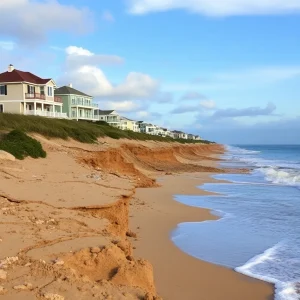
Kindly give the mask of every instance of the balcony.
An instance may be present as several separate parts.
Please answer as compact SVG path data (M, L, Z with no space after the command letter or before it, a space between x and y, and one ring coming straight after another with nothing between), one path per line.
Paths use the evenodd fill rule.
M61 97L55 96L54 97L54 102L63 103L63 101Z
M36 93L25 93L25 99L38 99L45 100L46 98L44 94Z
M25 99L33 99L46 100L46 98L45 94L37 93L25 93ZM61 103L63 103L63 101L61 97L54 96L54 102Z
M33 115L52 118L57 118L64 119L68 118L66 113L56 112L45 111L37 110L26 110L25 113L27 115Z
M72 102L71 102L73 106L81 106L85 107L98 108L98 104L94 103L91 103L79 100L76 101L72 100Z

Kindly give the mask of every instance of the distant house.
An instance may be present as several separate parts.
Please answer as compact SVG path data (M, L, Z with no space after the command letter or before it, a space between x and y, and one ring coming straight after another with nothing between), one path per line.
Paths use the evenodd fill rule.
M189 140L194 140L195 138L196 137L192 134L188 134L187 137Z
M115 127L119 127L120 125L120 115L114 110L102 110L98 109L96 110L95 111L95 118L100 121L104 121L108 123L110 125Z
M185 133L181 131L173 130L175 131L172 131L173 138L178 139L187 139L188 137L189 136Z
M195 135L194 138L194 140L201 140L202 139L199 135Z
M72 87L72 83L68 86L64 86L59 88L54 91L55 96L59 96L63 101L63 112L66 113L69 118L77 120L87 120L94 121L96 120L95 116L95 112L98 108L97 104L93 102L93 97L86 94Z
M140 132L143 133L151 134L152 135L156 135L157 128L158 127L154 125L149 123L145 123L141 122L143 123L139 123Z
M125 117L120 117L120 123L119 128L123 130L130 130L136 132L140 132L140 130L138 122L127 118Z
M56 85L55 81L51 78L45 79L39 77L30 72L26 72L15 69L13 65L9 65L8 71L0 74L0 113L13 113L27 115L35 115L54 118L67 118L67 116L62 110L63 106L62 99L54 95L54 89Z
M170 131L166 128L161 128L162 130L162 134L160 134L164 137L173 137L171 133L171 131Z
M156 125L156 129L155 134L159 136L165 137L166 136L165 133L164 128L157 126Z

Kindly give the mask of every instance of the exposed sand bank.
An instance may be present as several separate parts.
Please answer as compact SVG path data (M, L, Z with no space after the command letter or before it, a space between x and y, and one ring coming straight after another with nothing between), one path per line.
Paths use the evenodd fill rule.
M169 239L170 230L174 229L179 222L214 218L208 211L187 207L172 200L172 193L198 193L195 185L207 179L202 173L224 172L213 165L216 156L223 148L217 145L186 145L151 142L119 141L108 139L100 139L98 144L88 145L72 141L48 140L39 136L34 136L41 141L48 155L46 159L28 159L21 161L0 160L0 298L5 300L62 299L78 300L101 299L159 299L159 294L168 299L237 299L239 298L212 298L222 295L230 289L223 283L228 281L229 287L236 283L237 289L246 293L252 289L252 299L258 299L272 291L272 286L237 275L232 271L206 264L188 256L176 248ZM162 189L154 178L168 174L176 174L190 171L190 178L181 179L178 175L166 176ZM206 287L199 288L199 279L193 276L203 276L202 283L206 282ZM217 294L216 290L222 289L224 293ZM154 265L155 283L154 283L152 263ZM132 247L133 243L137 248L135 252ZM190 179L196 175L198 179ZM244 297L239 299L251 299Z

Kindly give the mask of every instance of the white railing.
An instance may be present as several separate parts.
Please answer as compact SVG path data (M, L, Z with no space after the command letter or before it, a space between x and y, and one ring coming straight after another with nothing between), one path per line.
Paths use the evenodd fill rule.
M26 110L25 113L27 115L34 115L46 117L55 118L68 118L66 113L54 112L47 111L35 110Z

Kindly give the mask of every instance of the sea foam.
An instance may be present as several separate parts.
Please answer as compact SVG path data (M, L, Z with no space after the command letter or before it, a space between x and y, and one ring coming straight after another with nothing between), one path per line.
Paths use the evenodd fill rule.
M263 253L256 256L250 260L244 265L240 267L235 268L236 271L245 275L265 281L271 283L275 285L275 300L299 300L300 296L297 290L297 282L285 281L283 277L279 279L273 274L277 272L276 271L272 273L270 266L274 265L278 259L278 253L283 246L284 246L284 242L281 242L268 249Z

